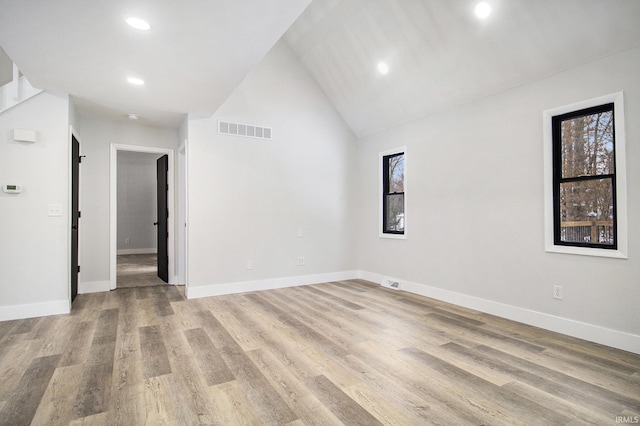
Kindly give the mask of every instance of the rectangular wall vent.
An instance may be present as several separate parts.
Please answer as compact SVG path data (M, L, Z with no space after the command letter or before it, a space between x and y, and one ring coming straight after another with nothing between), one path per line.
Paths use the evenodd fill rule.
M396 290L400 290L401 288L401 284L399 280L397 280L389 278L385 278L384 280L383 278L382 286L392 289Z
M218 121L218 133L220 134L253 138L272 140L272 129L268 127L236 123L222 121Z

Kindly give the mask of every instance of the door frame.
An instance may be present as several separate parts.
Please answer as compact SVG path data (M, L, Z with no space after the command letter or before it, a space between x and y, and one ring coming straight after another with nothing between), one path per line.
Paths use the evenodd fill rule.
M175 231L176 227L175 200L175 175L174 150L165 148L119 144L112 143L110 147L110 244L109 258L110 268L109 278L111 291L116 289L117 283L117 157L118 151L128 151L149 153L169 156L169 163L168 180L169 184L168 195L168 205L169 215L168 222L169 236L168 240L169 270L169 284L176 284L176 280L174 268L175 260Z
M178 226L176 234L178 239L177 277L178 283L185 285L185 293L188 297L188 237L188 190L187 186L188 176L188 166L187 164L188 142L186 138L178 149L177 166L178 175L177 177L178 199L177 203L178 209L176 216L178 221Z

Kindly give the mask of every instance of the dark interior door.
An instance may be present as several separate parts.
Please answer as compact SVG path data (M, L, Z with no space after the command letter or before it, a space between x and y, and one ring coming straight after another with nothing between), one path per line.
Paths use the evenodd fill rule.
M71 284L71 300L73 301L77 295L78 291L79 257L78 251L79 241L79 220L80 216L79 207L79 176L80 160L80 146L78 141L72 134L72 156L71 160L72 168L72 180L71 203L71 263L70 268Z
M157 242L158 252L157 261L158 277L168 283L168 217L168 155L164 155L157 160Z

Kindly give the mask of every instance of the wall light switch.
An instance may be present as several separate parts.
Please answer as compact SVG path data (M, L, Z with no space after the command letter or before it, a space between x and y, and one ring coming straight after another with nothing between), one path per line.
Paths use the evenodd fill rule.
M49 204L48 207L48 216L51 217L58 217L62 216L62 206L59 204Z
M303 232L302 228L297 228L297 238L302 238L303 234Z

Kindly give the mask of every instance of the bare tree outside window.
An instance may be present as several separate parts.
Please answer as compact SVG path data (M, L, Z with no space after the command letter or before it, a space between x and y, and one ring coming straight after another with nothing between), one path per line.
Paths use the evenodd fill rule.
M595 246L606 248L616 248L615 197L615 144L613 103L553 117L554 147L554 179L555 235L556 243L564 244Z
M404 198L405 166L405 157L403 152L383 157L383 233L398 234L404 234L405 226L405 202Z

